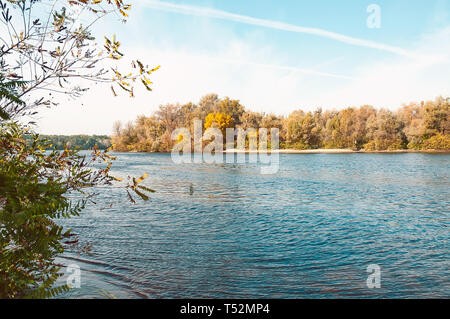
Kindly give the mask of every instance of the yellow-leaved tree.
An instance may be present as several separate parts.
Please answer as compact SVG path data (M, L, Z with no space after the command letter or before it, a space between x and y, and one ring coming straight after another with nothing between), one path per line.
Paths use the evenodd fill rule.
M205 129L212 128L217 128L221 130L223 134L225 134L226 128L232 128L234 124L233 120L231 116L221 112L217 112L213 113L210 113L206 116L204 125Z

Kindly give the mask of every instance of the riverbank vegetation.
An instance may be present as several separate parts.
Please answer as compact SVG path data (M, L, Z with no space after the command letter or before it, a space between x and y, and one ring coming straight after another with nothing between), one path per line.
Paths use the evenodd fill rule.
M100 150L105 150L111 147L111 141L109 136L103 135L44 135L40 135L41 138L48 141L49 143L48 145L49 149L60 150L64 150L67 148L76 148L79 150L93 150L95 146ZM25 139L31 142L31 137L26 135Z
M77 216L88 202L94 204L95 186L110 185L118 179L109 174L114 157L110 156L107 151L99 151L95 146L91 156L84 156L67 144L62 151L47 151L55 147L60 148L59 141L51 147L51 142L35 133L29 119L36 115L40 108L56 106L62 98L77 98L87 91L93 82L109 83L114 96L120 89L133 96L133 83L142 83L147 90L151 91L149 75L158 68L149 68L137 60L131 62L132 68L120 72L118 62L124 54L119 51L120 44L115 37L105 38L104 45L99 45L91 32L94 25L106 16L120 17L121 22L127 18L130 7L121 0L111 1L88 1L74 0L68 1L0 0L0 38L2 42L0 49L0 298L41 298L52 297L71 288L68 281L56 282L63 274L56 258L72 245L83 248L75 234L57 224L57 219ZM152 190L140 184L147 175L137 178L129 177L121 187L125 189L130 200L134 202L133 196L147 200Z
M405 105L396 111L377 109L372 106L351 107L340 110L317 110L308 112L297 110L285 116L253 112L245 108L239 101L228 98L219 98L217 94L204 95L198 103L161 105L155 113L149 116L140 116L133 122L126 123L116 122L113 128L112 144L115 151L124 152L170 152L175 142L171 137L171 132L177 128L186 127L193 133L193 121L197 119L202 120L205 128L216 127L222 130L228 127L253 128L279 128L280 148L300 150L317 149L347 149L373 151L400 150L450 150L450 98L439 97L433 101L426 101Z

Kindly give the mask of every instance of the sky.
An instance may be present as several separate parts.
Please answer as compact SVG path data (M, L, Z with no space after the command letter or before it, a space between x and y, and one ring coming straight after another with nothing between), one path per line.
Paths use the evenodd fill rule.
M153 91L137 90L135 99L125 96L113 97L109 88L96 84L80 99L69 101L63 100L59 107L41 110L37 119L39 132L46 134L111 134L113 123L118 120L123 122L132 121L139 115L150 115L162 104L196 102L205 94L212 93L239 100L248 110L285 115L295 110L338 109L353 106L367 105L394 110L413 101L429 100L441 95L450 96L450 0L407 1L403 0L349 0L345 1L325 0L219 0L172 0L168 1L134 0L128 23L123 24L110 20L102 22L96 30L97 35L116 33L128 58L139 58L147 64L162 67L152 75Z

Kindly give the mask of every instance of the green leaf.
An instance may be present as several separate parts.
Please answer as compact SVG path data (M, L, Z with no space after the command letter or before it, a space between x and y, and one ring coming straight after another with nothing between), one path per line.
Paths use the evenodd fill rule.
M139 196L145 201L148 201L149 199L149 197L143 193L136 189L134 189L135 193Z
M153 193L157 192L156 191L145 186L139 185L137 187L149 192Z

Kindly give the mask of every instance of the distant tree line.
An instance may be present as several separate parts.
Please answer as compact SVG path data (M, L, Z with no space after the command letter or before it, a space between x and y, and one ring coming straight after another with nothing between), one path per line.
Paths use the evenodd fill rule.
M113 129L112 144L115 151L126 152L169 152L177 141L171 138L172 131L180 127L185 127L193 131L193 119L203 120L204 128L215 127L222 129L229 127L254 128L278 128L280 133L280 148L301 150L322 148L331 149L348 149L373 151L409 149L416 150L450 150L450 125L449 112L450 98L440 97L433 101L406 104L395 112L385 109L377 109L372 106L350 107L340 110L318 110L307 112L298 109L287 116L280 116L249 111L239 101L228 98L219 98L217 94L207 94L197 103L161 105L155 113L149 116L139 116L136 121L127 123L115 122Z
M57 150L63 150L69 148L76 148L80 150L92 150L96 144L98 149L103 150L108 149L111 145L111 140L109 136L101 135L95 135L91 136L87 135L72 135L68 136L62 135L40 135L41 138L50 142L49 148ZM25 135L26 140L31 138L29 136Z

